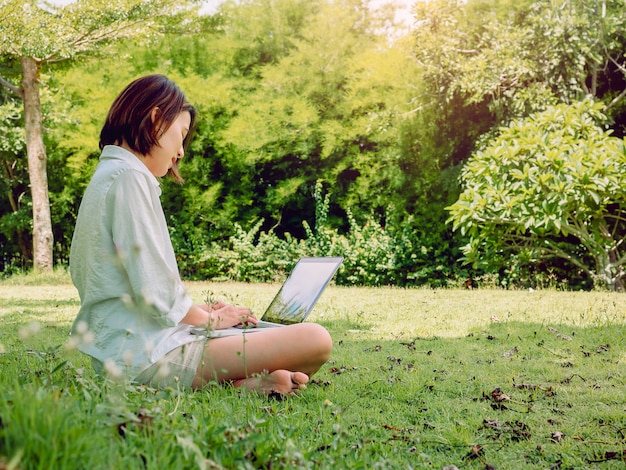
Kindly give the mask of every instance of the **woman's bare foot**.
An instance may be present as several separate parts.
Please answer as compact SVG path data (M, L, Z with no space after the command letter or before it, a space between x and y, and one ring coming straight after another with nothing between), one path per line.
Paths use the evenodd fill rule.
M232 384L236 387L244 387L251 391L255 391L267 395L293 395L306 387L306 383L309 381L309 377L305 374L301 372L293 372L286 370L277 370L270 373L259 374L248 378L235 380Z

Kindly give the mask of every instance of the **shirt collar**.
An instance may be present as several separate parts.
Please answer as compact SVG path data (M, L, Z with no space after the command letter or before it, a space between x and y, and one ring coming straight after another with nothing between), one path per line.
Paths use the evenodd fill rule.
M149 176L150 181L153 181L156 186L160 186L159 181L149 170L141 160L131 152L119 146L111 145L107 145L103 147L100 157L100 160L118 160L127 164L133 169L143 173Z

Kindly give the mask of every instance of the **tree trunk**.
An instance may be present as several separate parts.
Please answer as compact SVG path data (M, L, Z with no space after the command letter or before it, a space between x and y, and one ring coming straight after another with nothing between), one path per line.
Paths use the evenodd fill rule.
M22 71L22 90L24 105L24 111L28 165L33 211L33 268L37 271L51 271L53 266L53 237L49 198L47 174L47 157L43 139L43 129L39 85L40 64L33 58L21 57Z

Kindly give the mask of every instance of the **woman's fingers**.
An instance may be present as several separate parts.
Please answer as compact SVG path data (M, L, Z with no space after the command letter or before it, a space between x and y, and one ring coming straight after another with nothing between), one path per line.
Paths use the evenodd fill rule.
M227 304L219 308L214 310L214 312L220 319L220 327L227 327L240 324L247 325L255 325L258 323L258 319L253 315L248 308L234 306L229 304Z
M254 325L258 324L258 319L255 317L250 313L247 314L243 315L242 316L242 324L246 325L250 325L250 324Z

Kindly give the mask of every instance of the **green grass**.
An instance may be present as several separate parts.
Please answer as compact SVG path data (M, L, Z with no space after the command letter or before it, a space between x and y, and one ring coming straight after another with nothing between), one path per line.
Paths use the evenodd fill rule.
M0 468L40 469L181 468L441 468L450 465L465 468L523 469L528 468L623 468L626 460L626 296L613 293L570 293L551 291L451 290L329 287L311 317L328 328L336 342L332 358L301 396L279 401L213 384L198 392L162 391L100 381L94 376L85 357L66 347L69 327L80 303L64 272L48 278L13 277L0 283ZM189 283L191 295L200 302L208 293L263 311L278 285Z

